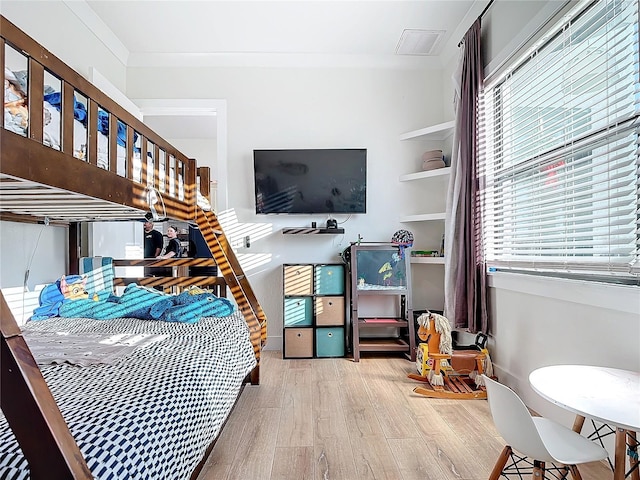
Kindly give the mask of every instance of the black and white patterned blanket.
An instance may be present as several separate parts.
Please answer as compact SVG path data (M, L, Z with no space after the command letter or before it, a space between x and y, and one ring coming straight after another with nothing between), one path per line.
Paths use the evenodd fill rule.
M54 397L95 478L102 480L129 479L187 479L202 459L208 446L218 434L236 399L244 378L256 364L246 324L239 312L225 318L205 318L193 325L133 319L99 320L54 318L26 323L25 330L41 332L67 332L74 335L123 333L167 335L167 338L138 349L110 364L94 364L81 367L68 364L48 365L41 369ZM0 414L0 479L29 479L28 465L4 417Z

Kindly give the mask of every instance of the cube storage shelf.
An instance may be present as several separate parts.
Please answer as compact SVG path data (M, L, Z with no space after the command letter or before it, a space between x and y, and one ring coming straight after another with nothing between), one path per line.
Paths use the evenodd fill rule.
M344 357L346 344L345 331L346 308L345 303L345 272L343 264L287 264L283 265L283 341L283 358L301 358Z

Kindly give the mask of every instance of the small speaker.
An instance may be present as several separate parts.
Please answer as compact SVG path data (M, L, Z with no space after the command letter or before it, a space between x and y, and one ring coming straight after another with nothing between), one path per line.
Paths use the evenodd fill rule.
M328 219L326 223L326 228L329 229L337 229L338 223L337 225L337 220L333 219Z

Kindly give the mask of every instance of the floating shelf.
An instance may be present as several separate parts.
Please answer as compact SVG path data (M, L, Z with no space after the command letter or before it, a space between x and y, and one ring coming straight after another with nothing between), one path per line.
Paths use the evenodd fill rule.
M451 167L445 167L441 168L432 170L424 171L402 175L399 177L399 181L403 182L416 180L428 178L439 177L449 175L451 171Z
M400 140L407 140L422 137L427 137L434 140L443 140L453 134L455 123L455 121L450 121L406 133L400 135Z
M443 213L421 214L404 216L399 219L400 222L411 222L428 221L445 220L446 216L446 213L442 212Z
M444 265L445 261L444 262L444 257L415 256L411 256L410 259L410 263L415 264L440 264Z
M282 228L282 234L295 235L303 235L326 234L342 234L345 232L344 228L313 228L302 227L298 228Z

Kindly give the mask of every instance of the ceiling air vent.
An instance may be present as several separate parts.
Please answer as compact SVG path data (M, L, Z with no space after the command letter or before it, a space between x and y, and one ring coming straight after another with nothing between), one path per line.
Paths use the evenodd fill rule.
M439 30L431 30L405 29L402 34L396 49L396 54L403 55L432 55L436 54L436 48L445 31Z

